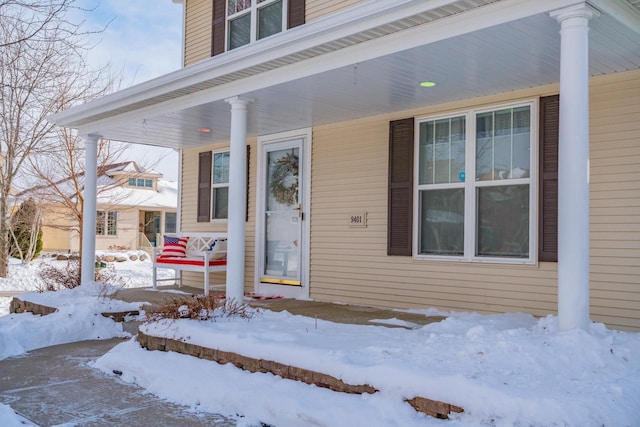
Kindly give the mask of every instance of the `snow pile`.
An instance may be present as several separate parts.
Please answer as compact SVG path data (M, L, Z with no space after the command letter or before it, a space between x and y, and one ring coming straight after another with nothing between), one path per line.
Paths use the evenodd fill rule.
M162 398L200 410L230 415L241 414L238 425L253 426L262 422L282 426L443 426L443 422L416 412L404 401L418 395L462 406L466 412L453 415L447 426L636 426L640 417L640 333L613 331L594 323L588 331L558 332L556 316L540 319L524 314L482 315L471 313L440 313L425 309L424 316L444 314L448 319L421 327L396 319L374 319L371 325L344 325L286 313L261 312L251 319L219 318L214 321L176 320L145 324L141 329L148 334L162 336L318 371L341 378L349 384L370 384L381 391L371 395L347 395L262 373L250 373L228 366L183 355L141 349L135 340L120 344L94 364L108 374L122 370L122 380L139 385ZM108 300L102 297L116 288L95 284L66 291L24 295L20 298L59 308L57 313L42 317L29 314L0 316L0 359L41 347L75 341L125 336L120 325L97 313L136 309L138 305ZM9 279L0 280L0 290L33 290L37 281L34 267L13 262ZM128 278L130 285L150 286L151 267L148 261L114 263L117 273ZM0 405L0 425L14 425L19 422L9 407ZM387 328L381 324L414 328Z
M0 404L0 421L2 421L2 427L16 427L35 426L35 425L19 415L8 405Z
M9 278L0 278L0 292L28 292L33 291L44 286L44 284L38 276L38 270L40 265L43 261L43 258L39 258L31 263L29 264L23 264L18 259L10 258L9 263Z
M28 351L38 348L78 341L94 339L106 339L116 337L127 337L127 333L123 332L122 325L102 316L101 313L134 310L138 310L140 305L104 298L99 296L114 290L101 284L94 283L89 285L84 285L71 290L41 293L24 294L20 297L39 304L58 308L57 312L44 316L37 316L30 313L14 314L0 317L0 360L9 357L23 354Z
M453 313L445 321L410 330L377 326L344 325L283 313L266 312L253 319L218 319L215 323L191 320L165 321L143 325L143 333L171 338L318 371L338 377L351 384L370 384L381 391L373 395L345 395L265 374L251 374L227 365L220 365L183 355L142 350L135 341L121 344L95 363L104 372L123 371L123 380L135 383L164 398L183 404L225 414L245 413L247 420L258 420L280 426L323 425L367 426L374 425L405 426L442 424L415 412L404 400L420 396L452 403L465 408L465 413L452 416L449 426L633 426L640 417L640 334L607 330L602 324L593 324L590 331L557 332L557 317L539 319L523 314L486 315Z
M33 292L44 287L44 283L40 279L38 272L43 263L61 267L68 261L58 261L42 256L28 264L22 264L19 260L10 258L9 278L0 278L0 292L15 295L25 292ZM114 256L125 256L127 261L110 263L114 267L116 275L124 278L126 283L125 288L152 287L152 263L150 257L142 251L98 251L98 257ZM0 296L0 317L9 313L9 306L12 296ZM167 279L175 276L175 271L168 269L158 269L158 279ZM143 261L131 261L130 256L135 255L139 258L143 253L148 257Z

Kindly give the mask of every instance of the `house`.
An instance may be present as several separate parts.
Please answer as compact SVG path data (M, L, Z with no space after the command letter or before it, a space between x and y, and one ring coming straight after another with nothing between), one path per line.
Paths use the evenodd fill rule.
M560 329L586 328L590 319L621 329L640 330L640 0L399 0L395 1L333 0L177 0L184 13L184 68L177 71L52 116L56 124L77 128L91 148L100 137L180 149L180 232L228 231L227 297L238 298L246 291L393 308L421 307L488 312L524 311L540 316L558 312Z
M127 161L100 166L97 178L97 203L95 227L96 250L117 249L147 249L156 245L163 233L176 231L177 183L163 180L163 174L150 170L146 170L133 161ZM43 250L52 251L77 252L80 248L79 223L74 211L65 204L59 196L51 196L52 192L48 186L41 186L23 192L20 197L36 197L42 209L42 228ZM73 178L68 178L54 183L57 189L65 193L65 198L72 204L76 203L77 196Z

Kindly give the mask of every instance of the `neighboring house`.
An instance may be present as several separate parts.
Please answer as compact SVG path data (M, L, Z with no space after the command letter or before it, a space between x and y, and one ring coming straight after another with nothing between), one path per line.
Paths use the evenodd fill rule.
M52 116L56 124L78 128L90 148L99 137L181 149L180 232L228 231L227 296L236 297L246 291L393 308L421 307L486 312L524 311L540 316L559 312L560 328L586 327L589 317L617 328L640 330L640 0L412 0L382 1L292 0L173 0L184 5L184 69ZM196 274L187 278L197 285L202 281Z
M132 161L103 165L97 178L97 205L95 230L96 250L117 249L148 249L156 244L164 232L174 233L176 228L177 183L163 180L163 174L150 170L145 170ZM40 187L22 192L22 196L39 195L42 211L43 251L66 251L77 252L81 246L78 234L78 222L66 207L50 198L51 190ZM67 195L72 201L76 197L69 178L55 184L60 189L69 188Z

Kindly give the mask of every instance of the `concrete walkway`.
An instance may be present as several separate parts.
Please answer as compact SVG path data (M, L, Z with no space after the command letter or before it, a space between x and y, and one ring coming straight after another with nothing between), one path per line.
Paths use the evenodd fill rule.
M435 316L428 317L423 315L392 310L324 302L277 298L279 299L249 300L249 304L253 307L266 309L274 311L287 311L292 314L305 316L340 323L370 325L374 324L391 327L403 327L387 323L371 321L386 319L396 319L419 326L443 320L445 317ZM154 290L147 288L122 289L111 297L129 302L148 302L147 306L142 308L148 311L159 306L164 301L170 298L188 297L193 294L202 294L202 289L186 287L166 286Z
M8 404L27 419L41 426L65 425L70 426L154 425L173 426L234 426L236 422L219 415L194 413L187 408L166 402L133 385L126 384L89 367L88 363L104 354L121 341L115 339L104 341L87 341L45 348L33 351L24 356L0 361L0 403ZM329 303L288 299L250 300L250 306L276 311L286 310L291 313L341 323L378 325L411 328L442 320L442 317L431 317L398 311ZM114 298L130 302L146 302L145 310L153 309L168 299L186 297L202 293L202 289L170 286L157 290L138 288L121 290L115 294ZM137 333L138 322L125 322L124 329L133 334ZM380 319L399 319L388 324Z
M0 361L0 403L7 404L27 419L39 426L123 426L128 425L155 426L235 426L236 422L218 415L205 413L195 413L188 408L164 401L138 387L124 383L89 367L88 363L104 354L122 340L116 339L102 341L87 341L50 347L32 351L25 356L7 359Z

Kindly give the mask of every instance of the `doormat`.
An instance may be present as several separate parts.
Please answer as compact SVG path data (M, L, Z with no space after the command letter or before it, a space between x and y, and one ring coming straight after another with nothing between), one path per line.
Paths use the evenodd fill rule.
M260 295L254 292L250 292L245 294L245 298L247 299L254 300L261 300L280 299L284 297L280 295L268 295L270 296L264 295Z

